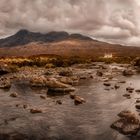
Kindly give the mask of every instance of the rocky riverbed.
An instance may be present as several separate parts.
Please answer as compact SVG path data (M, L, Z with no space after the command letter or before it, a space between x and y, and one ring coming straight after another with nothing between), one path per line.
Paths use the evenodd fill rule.
M53 68L23 67L16 72L12 72L8 70L8 66L0 69L0 118L0 140L72 140L101 140L105 139L110 140L138 140L140 137L140 122L139 124L140 117L139 113L140 107L140 76L137 72L137 68L127 64L106 64L97 62L99 63L83 64L79 64L64 68L61 67L57 68ZM116 116L121 112L121 119L120 115Z

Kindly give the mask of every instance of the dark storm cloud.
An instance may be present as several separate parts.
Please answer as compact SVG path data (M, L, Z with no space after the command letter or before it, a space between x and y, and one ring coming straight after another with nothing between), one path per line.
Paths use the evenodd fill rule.
M36 31L44 33L49 31L56 30L56 31L65 30L71 32L76 32L86 34L93 37L107 41L118 42L128 44L140 45L140 20L139 16L140 8L140 4L139 0L0 0L0 36L3 37L14 33L20 29L24 28L32 31Z

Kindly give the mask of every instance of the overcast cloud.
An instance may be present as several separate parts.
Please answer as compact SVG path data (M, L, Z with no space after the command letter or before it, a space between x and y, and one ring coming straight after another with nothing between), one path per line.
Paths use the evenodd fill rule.
M16 32L20 29L27 29L31 31L35 31L45 33L53 30L60 31L66 31L78 33L82 33L101 40L130 45L136 45L140 46L140 0L0 0L0 37L4 37L12 34Z

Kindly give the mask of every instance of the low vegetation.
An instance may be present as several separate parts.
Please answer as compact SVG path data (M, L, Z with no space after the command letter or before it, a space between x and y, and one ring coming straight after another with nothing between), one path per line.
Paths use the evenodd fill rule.
M32 67L36 66L37 67L44 67L48 68L63 67L67 67L76 64L88 63L93 62L104 62L108 64L116 62L117 63L129 63L133 62L135 65L139 65L140 67L140 58L132 57L115 57L109 58L99 57L93 58L95 57L90 58L86 58L75 56L68 57L64 57L52 55L38 55L40 56L36 56L24 57L18 57L4 58L0 58L0 63L7 64L14 70L12 71L16 70L21 67L27 66Z

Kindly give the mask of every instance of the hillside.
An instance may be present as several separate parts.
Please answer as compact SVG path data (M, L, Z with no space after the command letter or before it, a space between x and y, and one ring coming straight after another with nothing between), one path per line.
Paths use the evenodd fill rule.
M74 56L89 57L93 57L104 56L105 53L112 53L114 57L115 56L140 56L140 49L139 47L125 46L114 44L110 44L105 42L101 42L79 34L69 34L66 32L52 32L45 34L36 33L30 32L26 30L22 30L20 31L14 35L7 38L3 39L0 40L0 55L1 57L6 56L27 56L43 54L52 54L64 56Z

